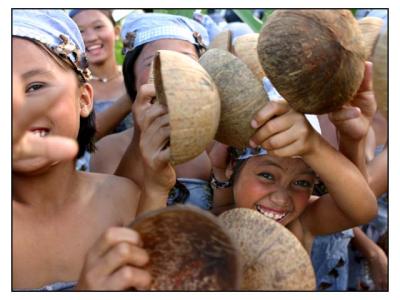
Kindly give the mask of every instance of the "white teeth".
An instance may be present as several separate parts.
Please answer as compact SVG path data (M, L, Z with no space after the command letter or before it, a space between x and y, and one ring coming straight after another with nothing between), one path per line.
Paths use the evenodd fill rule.
M32 131L32 133L41 137L44 137L48 135L48 131L44 130L36 130Z
M263 214L263 215L276 221L279 221L284 218L287 214L288 213L278 213L270 211L263 209L263 207L257 204L256 207L257 211L258 211Z
M87 50L90 51L98 49L102 47L101 45L94 45L89 47L88 46Z

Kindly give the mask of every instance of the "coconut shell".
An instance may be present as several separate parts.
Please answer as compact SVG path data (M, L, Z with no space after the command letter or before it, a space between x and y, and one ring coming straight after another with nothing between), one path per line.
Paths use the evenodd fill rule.
M221 119L215 139L221 143L239 148L243 148L247 146L251 136L254 134L255 130L249 125L256 112L267 103L268 97L262 85L246 65L238 58L226 51L219 49L210 49L204 53L200 59L200 63L210 75L218 88L221 101Z
M285 98L292 108L302 113L321 114L334 111L353 98L363 79L366 55L361 33L357 22L349 10L341 10L337 9L325 10L277 10L269 17L260 34L257 49L259 59L265 73L279 93Z
M170 160L173 165L181 164L194 158L203 152L208 144L213 140L218 127L220 115L220 101L217 88L208 74L199 63L186 55L173 51L163 50L159 50L154 59L154 80L156 91L156 97L159 102L168 106L170 130L171 130L170 140L171 154Z
M378 109L386 119L388 116L388 101L387 90L388 86L387 81L388 77L387 48L387 32L383 32L379 37L372 59L373 65L373 87L375 96L377 103Z
M232 34L230 30L226 30L221 32L211 41L211 42L208 48L208 49L212 49L216 48L221 49L226 51L231 52L232 38Z
M366 54L367 59L368 58L372 56L379 34L384 23L384 22L381 18L375 17L365 17L357 21L359 25L361 31L364 42Z
M282 225L277 222L262 215L258 212L254 210L242 208L236 208L223 213L218 217L240 246L240 260L242 264L242 281L241 290L266 290L270 291L283 290L315 290L316 286L314 271L308 254L296 237L287 229Z
M265 74L260 63L258 59L257 51L257 47L259 34L257 33L245 34L247 35L240 36L236 39L234 43L232 52L243 61L258 79L262 81L265 76Z
M182 206L176 205L144 214L134 221L129 227L137 231L140 235L143 242L143 246L150 256L150 261L146 267L152 276L151 290L184 290L188 291L203 290L237 290L240 285L240 266L237 247L227 231L215 216L198 208L191 206Z

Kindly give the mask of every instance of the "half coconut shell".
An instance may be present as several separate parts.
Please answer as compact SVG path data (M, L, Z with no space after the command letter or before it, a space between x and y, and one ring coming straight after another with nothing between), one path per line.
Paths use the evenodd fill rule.
M215 216L196 207L176 205L147 213L142 215L129 226L140 234L144 249L149 253L150 261L147 267L153 279L150 289L159 291L176 290L194 291L209 290L237 290L240 285L240 273L237 247L227 231Z

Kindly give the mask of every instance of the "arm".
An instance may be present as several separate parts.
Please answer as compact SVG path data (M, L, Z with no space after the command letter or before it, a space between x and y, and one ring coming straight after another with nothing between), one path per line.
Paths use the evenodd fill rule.
M131 110L132 102L126 93L118 98L109 108L102 112L96 113L96 134L95 136L96 140L100 140L100 139L108 134L128 115Z
M387 277L388 279L388 262L387 257L383 250L373 241L360 229L360 228L356 227L353 229L354 233L354 237L352 240L353 245L358 249L367 260L370 268L372 278L374 282L376 290L387 290L388 286Z
M165 206L170 189L175 185L176 179L176 175L174 170L169 162L170 154L170 148L166 146L169 140L170 135L169 120L168 112L166 107L157 103L152 104L152 100L155 96L154 84L146 84L140 88L134 105L135 125L135 131L131 141L117 169L115 174L133 180L142 190L139 203L138 214Z

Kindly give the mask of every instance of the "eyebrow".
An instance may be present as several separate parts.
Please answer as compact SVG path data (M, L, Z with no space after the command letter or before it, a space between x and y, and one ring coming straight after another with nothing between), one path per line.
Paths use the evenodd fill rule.
M50 70L40 69L41 68L37 69L30 70L22 74L22 78L25 79L27 79L34 76L39 75L51 75L51 71Z
M284 170L280 165L268 159L260 162L259 165L267 165L265 166L271 165L276 167L282 170ZM309 175L316 176L316 175L315 171L310 168L309 169L303 172L300 172L298 175L304 174Z

